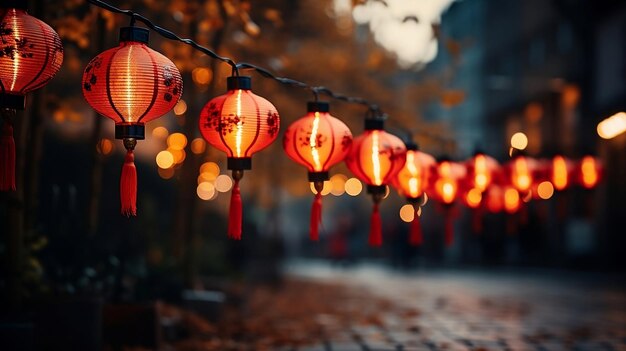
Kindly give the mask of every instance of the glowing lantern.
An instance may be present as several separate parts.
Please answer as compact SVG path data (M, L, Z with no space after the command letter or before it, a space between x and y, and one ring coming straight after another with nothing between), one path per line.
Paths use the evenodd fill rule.
M478 233L482 232L482 222L481 205L483 201L483 194L491 184L499 166L496 160L477 150L471 159L466 164L468 175L466 184L469 189L465 195L465 202L467 206L473 209L472 214L472 226L474 233Z
M16 115L16 110L23 110L25 106L25 97L27 93L42 87L57 73L61 66L63 59L63 49L61 41L58 35L50 26L36 18L29 15L26 11L26 1L3 1L0 10L0 109L4 122L0 138L0 191L15 190L15 143L13 137L13 128L11 119Z
M369 239L370 246L382 246L382 223L379 210L379 205L386 193L386 184L390 183L405 164L406 156L406 148L403 142L397 137L384 131L384 120L380 118L367 118L365 122L365 133L355 138L350 152L345 161L347 166L356 177L367 184L367 190L372 196L374 202Z
M228 231L228 236L237 240L241 239L242 215L242 208L239 182L242 178L245 170L251 170L252 161L252 155L270 145L278 135L280 124L280 119L277 110L269 101L251 92L251 78L244 76L233 76L227 78L227 93L212 99L204 107L200 114L199 127L203 136L208 143L227 154L227 168L232 171L234 181L231 198Z
M138 140L145 139L145 123L166 114L176 105L182 95L182 78L176 66L166 57L148 47L149 33L147 29L136 27L125 27L120 29L120 42L119 46L103 52L90 61L84 72L82 82L83 93L86 100L98 113L115 121L115 137L122 140L127 151L122 171L120 183L121 211L125 216L136 215L137 178L133 152Z
M408 202L413 206L414 215L411 224L411 228L409 238L409 243L416 246L422 244L423 238L419 218L420 208L424 203L424 196L430 176L430 169L436 164L436 160L431 156L425 153L418 151L418 145L409 141L406 145L407 151L405 164L394 179L393 184L402 196L406 197Z
M521 155L517 155L512 161L510 165L511 184L522 194L528 194L531 188L533 181L533 175L532 171L533 167L533 163L527 158Z
M520 195L517 189L512 187L507 187L504 192L504 208L507 213L514 213L518 211L520 207Z
M325 102L309 102L306 115L292 123L285 132L283 140L283 147L288 156L293 160L307 167L308 171L308 180L313 183L316 191L311 213L310 226L310 238L316 242L319 238L319 224L321 220L321 199L324 182L329 180L328 170L332 166L342 161L348 153L352 144L352 135L349 129L343 122L329 114L329 104Z
M551 176L551 182L554 186L555 189L560 191L565 189L569 184L569 175L571 171L572 167L571 163L562 156L558 155L552 159Z
M597 184L600 178L601 167L600 163L597 159L592 156L586 155L588 156L584 156L580 162L579 171L580 184L586 189L590 189L594 188Z
M504 196L502 188L498 185L491 185L487 191L487 198L486 202L487 208L491 213L497 213L501 212L504 206L503 202L504 200Z
M445 220L444 241L446 246L451 246L453 242L453 231L452 210L459 188L459 181L465 176L466 170L462 165L453 162L445 156L439 159L434 176L436 180L433 183L434 196L444 205L445 215Z

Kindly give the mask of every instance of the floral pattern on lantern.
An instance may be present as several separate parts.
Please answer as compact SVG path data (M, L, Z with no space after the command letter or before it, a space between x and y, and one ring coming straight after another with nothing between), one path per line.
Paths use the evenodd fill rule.
M347 166L356 177L367 184L367 190L372 196L374 203L370 229L369 244L373 246L382 246L382 223L379 210L379 205L386 192L386 184L391 183L394 178L404 165L406 160L406 148L403 142L397 137L384 131L384 120L379 118L373 118L365 120L365 132L354 139L350 152L345 160Z
M120 183L121 213L128 216L136 214L137 177L133 151L137 141L145 138L145 123L162 116L171 110L179 100L182 94L182 76L171 60L148 47L149 31L143 28L133 27L126 27L120 29L120 42L119 46L103 52L90 61L84 72L82 82L83 94L87 102L100 114L115 121L115 134L117 139L122 139L127 150Z
M329 104L325 102L308 102L308 111L306 115L292 123L285 132L283 140L283 147L287 155L294 161L307 167L309 181L313 182L316 193L311 212L310 225L310 239L316 242L319 238L319 224L321 220L321 195L324 181L329 179L328 171L330 167L342 161L347 155L352 144L352 135L349 129L343 122L329 114Z
M25 95L29 92L42 87L50 81L60 68L63 60L63 47L58 34L44 22L28 14L25 7L26 1L8 1L9 8L0 8L0 110L4 121L0 138L0 191L15 190L15 143L13 137L12 119L15 115L17 110L23 110L25 106Z
M229 237L237 240L241 239L242 209L239 182L243 176L243 171L251 169L251 159L252 155L268 146L277 138L280 127L280 117L275 107L265 99L251 92L251 77L239 76L232 76L227 79L227 93L212 99L205 105L200 114L199 127L203 136L208 143L227 154L227 169L232 170L234 182L231 199L228 232Z

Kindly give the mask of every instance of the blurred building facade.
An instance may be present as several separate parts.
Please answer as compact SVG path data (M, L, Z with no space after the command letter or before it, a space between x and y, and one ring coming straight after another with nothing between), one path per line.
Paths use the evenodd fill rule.
M442 17L440 46L455 44L461 48L457 58L442 48L436 60L419 73L420 78L435 74L444 75L453 67L447 88L463 90L464 102L452 107L436 102L423 107L425 120L446 120L453 128L457 142L456 157L465 159L478 147L503 162L508 160L510 137L517 132L525 133L529 140L527 155L546 159L558 153L574 159L587 154L599 155L607 167L602 186L592 195L574 189L554 200L567 203L567 217L557 219L555 205L550 205L546 216L537 219L539 225L526 228L540 243L531 244L559 257L556 264L587 266L599 265L605 267L625 262L616 248L624 247L626 196L626 171L625 134L610 140L601 140L595 131L598 122L616 112L625 110L626 86L626 3L620 1L534 0L525 1L512 0L494 1L456 1ZM526 254L520 239L521 251L516 250L515 261L523 261ZM593 196L591 210L583 203Z

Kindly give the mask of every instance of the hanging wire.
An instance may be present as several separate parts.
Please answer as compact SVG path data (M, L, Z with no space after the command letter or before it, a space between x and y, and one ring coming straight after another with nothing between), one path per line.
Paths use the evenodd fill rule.
M380 106L361 97L354 97L336 93L324 86L312 86L306 83L289 78L276 76L268 70L259 66L249 63L237 63L231 58L220 55L210 49L199 44L193 40L188 38L183 38L171 31L155 24L149 19L142 15L134 11L121 9L101 0L87 0L88 3L110 12L126 15L130 17L132 27L137 20L154 31L165 39L176 41L186 44L208 56L228 64L232 67L232 76L239 76L239 70L253 70L262 77L274 80L284 85L303 89L311 91L316 102L321 94L330 98L352 104L364 105L367 109L366 118L382 119L386 120L388 116L381 110ZM401 127L404 131L408 128ZM437 138L429 134L429 137Z

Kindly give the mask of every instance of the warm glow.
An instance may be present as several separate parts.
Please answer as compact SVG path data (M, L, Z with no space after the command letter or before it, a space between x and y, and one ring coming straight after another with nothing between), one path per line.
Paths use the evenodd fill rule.
M209 182L213 183L217 178L218 175L212 173L204 172L205 173L200 173L198 177L197 178L197 183L199 184L203 182Z
M220 168L216 163L212 162L206 162L201 165L200 169L200 173L206 173L213 174L216 178L220 173Z
M111 153L114 147L114 145L112 141L108 139L104 138L102 139L101 139L97 146L97 150L100 154L105 155L107 155Z
M505 209L508 213L512 213L516 212L519 208L520 204L520 199L519 194L517 190L513 188L507 188L504 194L504 205Z
M195 154L201 154L205 152L206 148L206 143L204 139L200 138L195 138L191 143L191 151Z
M168 168L166 169L158 168L158 172L159 176L163 179L171 179L174 175L175 171L174 168Z
M346 181L345 186L345 191L348 195L352 196L356 196L360 194L362 192L363 186L360 180L356 178L351 178Z
M169 151L165 150L160 152L159 152L156 157L156 162L159 168L166 169L170 168L173 166L174 162L174 156Z
M331 186L332 184L331 194L332 194L336 196L340 196L345 193L345 184L347 180L346 176L342 174L336 174L330 178Z
M597 132L600 137L604 139L611 139L622 133L626 131L626 112L619 112L612 116L601 121L597 126Z
M168 137L169 133L169 132L165 127L161 126L154 128L152 132L152 136L159 139L165 139Z
M487 167L487 160L485 155L479 154L474 157L474 184L475 188L481 192L485 191L491 181L491 175Z
M514 134L511 138L511 147L516 148L514 149L524 150L528 145L528 140L527 136L523 133L519 132Z
M554 191L554 187L551 182L547 181L544 181L538 185L537 192L538 196L542 199L546 200L551 198L553 195Z
M591 156L585 156L582 160L581 165L582 181L584 188L593 188L597 184L598 180L598 173L596 164L596 160Z
M399 213L400 217L403 221L408 223L413 221L415 216L415 211L413 205L409 204L404 204L400 209Z
M20 57L19 53L13 55L13 78L10 90L15 92L15 84L18 80L20 61ZM20 35L17 19L18 17L16 13L17 11L13 8L14 13L13 14L13 22L14 38L21 38L21 33ZM3 41L5 40L3 36ZM11 46L6 47L10 48ZM4 92L4 87L3 90Z
M469 190L467 194L466 195L466 202L469 207L474 208L478 207L480 205L482 198L482 192L478 189L474 188L470 190Z
M419 169L415 164L415 151L410 150L407 153L406 165L408 170L411 177L408 181L409 188L411 196L417 197L421 193L420 182L420 173Z
M372 154L371 152L373 170L374 182L375 185L382 185L381 170L379 148L379 134L377 130L373 130L372 133Z
M167 144L169 148L177 150L181 150L184 149L187 144L187 139L185 135L181 133L172 133L167 139Z
M183 150L168 148L167 151L169 151L172 155L174 159L174 163L176 164L180 164L181 163L185 160L186 156L186 152Z
M318 111L313 114L315 115L311 132L309 139L309 145L311 148L311 156L312 154L314 164L313 165L316 172L322 171L322 165L320 161L319 152L317 149L317 142L319 125L320 121L320 116Z
M213 75L211 70L207 68L201 67L197 67L192 70L192 78L194 82L195 83L199 85L205 85L209 84L211 80Z
M197 187L197 194L199 198L206 201L207 200L211 200L214 196L216 192L214 185L208 182L201 182Z
M553 160L552 171L552 182L557 190L561 190L565 189L568 184L568 173L566 161L562 156L555 156Z
M330 181L324 181L323 186L323 188L321 192L321 195L325 196L329 194L330 193L332 189L332 185ZM314 183L312 182L311 181L310 186L311 191L313 194L317 194L317 192L314 186Z
M229 176L224 174L218 176L215 180L214 184L215 188L218 192L228 192L232 188L233 182Z
M497 213L501 211L503 206L503 196L501 188L496 186L491 186L488 192L487 199L487 207L491 213Z
M513 183L518 190L524 192L530 189L531 183L532 183L532 179L531 175L529 171L527 160L523 157L517 157L514 161Z
M243 123L241 105L241 97L243 92L240 88L238 91L237 89L236 106L236 118L238 118L238 121L236 125L237 130L236 133L236 157L242 157L241 147L242 143L243 131Z
M187 105L185 101L181 99L175 106L173 110L176 115L183 115L187 110Z
M436 183L436 189L441 199L444 203L449 204L453 202L456 195L457 190L457 186L456 182L452 177L452 170L450 162L444 161L439 165L438 169L439 179Z

